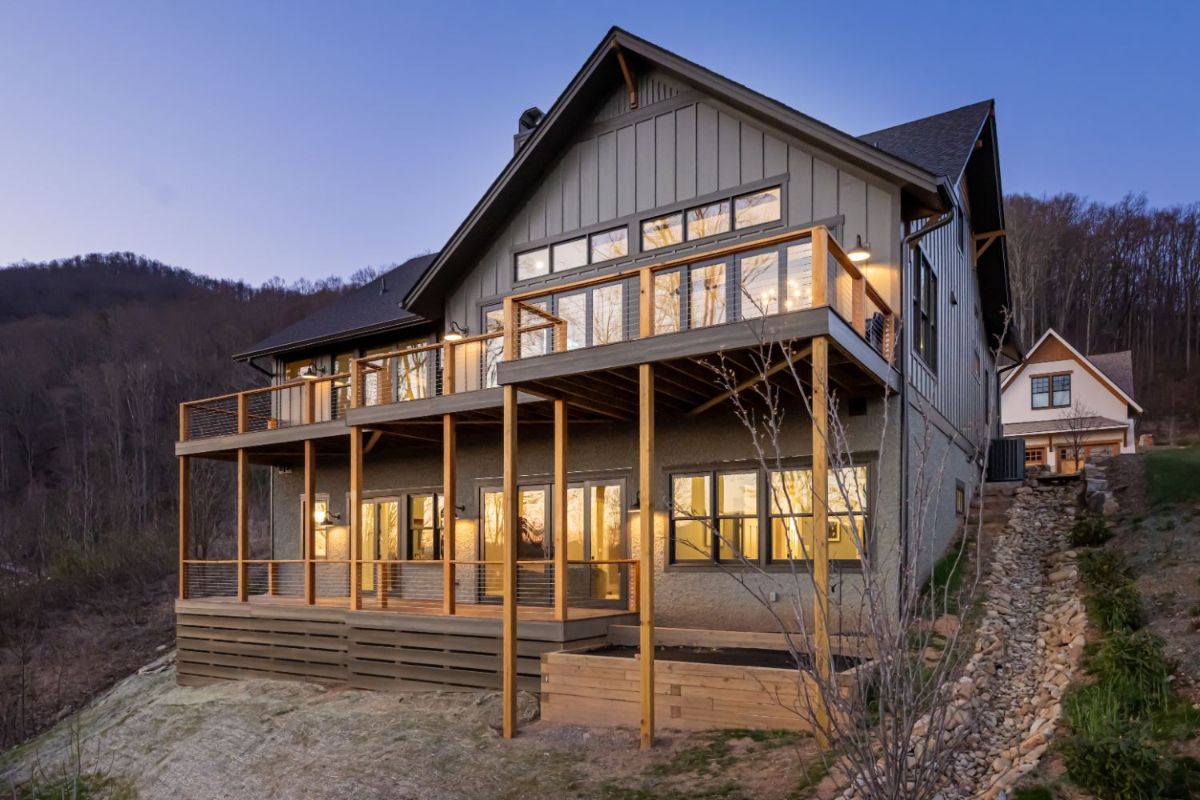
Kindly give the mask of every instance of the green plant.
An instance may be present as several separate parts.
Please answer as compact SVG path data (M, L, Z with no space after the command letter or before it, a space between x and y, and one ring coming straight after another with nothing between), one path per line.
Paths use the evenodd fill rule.
M1082 516L1077 519L1070 532L1070 544L1074 547L1093 547L1101 545L1112 538L1112 534L1103 518L1098 516Z
M1098 677L1098 685L1110 688L1127 715L1140 716L1164 707L1169 695L1169 671L1163 656L1163 642L1146 629L1134 632L1117 631L1100 645L1088 663L1088 670Z
M1098 736L1074 734L1062 741L1061 748L1068 774L1072 781L1105 800L1146 800L1163 797L1163 792L1171 784L1175 765L1141 733L1135 730Z
M1054 793L1048 787L1040 785L1018 788L1013 796L1013 800L1054 800Z
M1092 620L1106 633L1124 630L1135 630L1142 625L1142 610L1140 597L1135 586L1131 582L1115 586L1103 587L1090 593L1087 599L1088 610Z
M1095 588L1118 586L1127 583L1132 580L1133 575L1122 554L1114 551L1104 550L1089 550L1080 555L1078 563L1081 575L1088 585Z

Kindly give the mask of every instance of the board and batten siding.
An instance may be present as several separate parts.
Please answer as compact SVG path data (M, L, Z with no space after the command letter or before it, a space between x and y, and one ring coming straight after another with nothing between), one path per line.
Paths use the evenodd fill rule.
M446 300L446 319L477 329L480 324L480 305L512 292L514 281L514 252L526 244L533 245L622 224L629 224L630 256L601 269L617 269L679 252L684 246L648 254L638 253L640 221L695 199L712 199L767 185L777 178L784 186L784 218L779 227L802 227L814 221L833 221L834 234L849 247L860 234L872 247L874 258L867 274L882 295L898 306L899 189L878 178L864 174L718 102L656 73L641 78L643 106L629 111L624 85L615 86L609 99L599 106L594 122L584 127L523 203L515 206L506 224ZM545 284L564 283L592 274L587 267L550 276ZM744 235L735 231L720 240L729 241Z
M963 437L962 445L971 449L981 444L980 434L988 414L998 419L999 411L993 376L993 356L987 340L980 310L980 299L973 261L973 244L968 221L964 218L961 225L957 219L925 236L920 243L920 250L930 262L938 282L937 312L938 342L937 370L931 370L911 348L913 325L906 325L906 351L909 355L908 374L915 391ZM912 316L912 288L915 282L911 278L905 285L905 305L903 311ZM974 369L976 352L979 357L979 370ZM917 221L914 230L925 222Z

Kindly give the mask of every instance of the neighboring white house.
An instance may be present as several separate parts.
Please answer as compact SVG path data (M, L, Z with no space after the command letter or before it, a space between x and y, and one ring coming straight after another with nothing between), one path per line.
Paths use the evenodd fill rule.
M1129 351L1084 356L1053 329L1048 329L1028 353L1025 359L1005 376L1001 385L1001 416L1005 438L1024 438L1026 445L1026 466L1046 466L1057 472L1074 472L1088 457L1133 452L1135 447L1135 421L1144 409L1134 400L1132 359Z

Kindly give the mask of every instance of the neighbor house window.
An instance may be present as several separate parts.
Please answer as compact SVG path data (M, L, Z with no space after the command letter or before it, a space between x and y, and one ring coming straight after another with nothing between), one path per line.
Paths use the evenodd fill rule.
M771 533L770 556L773 561L800 560L811 559L813 550L813 497L811 468L771 471L769 480L770 529ZM827 536L829 559L834 560L859 560L865 530L867 473L865 467L829 469L827 501Z
M937 313L938 301L937 278L928 259L923 254L919 254L914 266L913 299L913 317L914 321L913 340L913 349L929 369L937 373Z
M1045 448L1039 447L1035 448L1027 448L1025 452L1025 462L1027 466L1040 465L1045 464Z
M757 561L759 513L757 470L673 475L671 513L673 559L680 563L712 561L714 554L719 561L737 561L743 556Z
M1071 375L1067 373L1053 375L1031 376L1031 407L1035 409L1062 408L1071 406Z
M780 186L742 195L734 199L734 219L735 227L740 229L756 225L779 220L781 216Z

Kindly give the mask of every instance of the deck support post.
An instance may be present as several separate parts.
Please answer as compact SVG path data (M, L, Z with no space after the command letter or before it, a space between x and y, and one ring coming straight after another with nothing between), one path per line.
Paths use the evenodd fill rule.
M814 664L818 677L827 688L832 678L829 627L831 611L829 604L828 499L829 440L828 435L828 338L816 336L812 343L812 422L813 564L814 600L812 629ZM821 747L829 745L829 713L822 696L814 705L816 737Z
M443 419L443 542L442 548L443 572L443 614L454 615L456 611L456 580L455 576L457 503L456 494L456 420L453 414L444 414ZM447 353L453 352L447 347Z
M188 456L180 456L178 460L179 464L178 527L179 551L178 592L179 600L187 599L187 584L186 567L187 555L190 542L190 462Z
M355 426L350 428L350 473L349 490L350 548L349 607L352 611L361 609L361 578L362 510L363 488L362 472L363 468L363 448L362 427Z
M503 624L502 673L503 737L510 738L516 734L517 716L517 563L520 523L517 472L517 398L515 385L503 385L503 569Z
M236 503L237 593L238 602L246 602L248 598L248 577L246 560L248 556L248 519L249 463L247 451L243 448L237 449Z
M302 520L301 529L303 539L302 548L304 559L304 586L305 604L314 605L316 598L315 565L315 513L316 491L316 469L315 442L311 439L304 441L304 507L306 512Z
M653 747L654 729L654 627L653 604L654 550L654 462L655 417L654 410L654 366L642 363L639 367L639 512L640 531L639 552L639 585L638 590L640 633L639 644L641 711L640 748L645 749Z
M555 620L566 621L568 617L567 586L568 573L567 530L567 496L568 492L567 475L567 402L556 398L553 402L554 422L553 468L553 498L554 602Z

